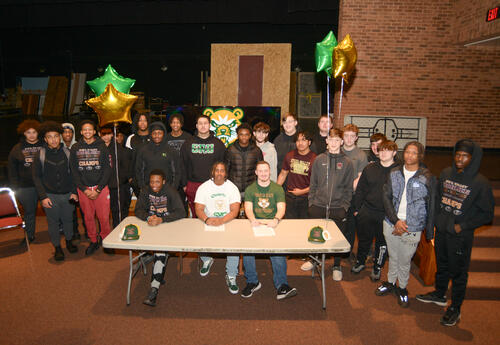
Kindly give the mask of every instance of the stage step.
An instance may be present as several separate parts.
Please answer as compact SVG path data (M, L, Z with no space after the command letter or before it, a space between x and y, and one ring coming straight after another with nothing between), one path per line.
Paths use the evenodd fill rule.
M466 299L487 300L500 300L500 273L494 273L490 272L486 273L482 272L469 272L468 285L467 284Z
M472 249L470 268L470 272L500 272L500 247L489 248L485 247L478 247L474 246ZM500 286L500 280L499 283L499 288Z
M489 226L485 226L478 228L475 232L474 247L500 247L500 225L491 225Z

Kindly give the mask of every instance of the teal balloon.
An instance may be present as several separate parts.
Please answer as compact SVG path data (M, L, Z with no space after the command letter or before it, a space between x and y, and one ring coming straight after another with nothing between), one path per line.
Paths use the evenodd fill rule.
M331 30L324 39L320 42L316 43L315 59L317 72L324 71L328 76L332 77L332 54L334 49L338 43L336 37Z
M89 86L96 95L99 96L105 91L107 85L110 83L114 86L115 89L123 93L128 94L130 91L136 80L124 77L118 74L116 70L109 64L103 75L93 80L86 82Z

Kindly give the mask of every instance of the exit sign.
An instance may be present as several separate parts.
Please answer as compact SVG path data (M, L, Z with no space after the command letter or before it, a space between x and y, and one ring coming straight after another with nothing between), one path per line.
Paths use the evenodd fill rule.
M499 6L496 7L492 9L488 10L486 20L488 22L492 21L498 18L499 10Z

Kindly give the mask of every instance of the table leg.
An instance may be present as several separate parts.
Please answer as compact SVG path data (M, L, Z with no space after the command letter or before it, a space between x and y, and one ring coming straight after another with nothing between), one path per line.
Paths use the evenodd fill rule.
M127 291L127 296L126 298L127 306L130 305L130 299L131 283L133 275L133 263L132 250L129 250L129 275Z
M321 269L321 274L322 290L323 304L322 306L323 310L326 310L326 299L325 282L324 275L325 259L325 255L323 252L322 256Z

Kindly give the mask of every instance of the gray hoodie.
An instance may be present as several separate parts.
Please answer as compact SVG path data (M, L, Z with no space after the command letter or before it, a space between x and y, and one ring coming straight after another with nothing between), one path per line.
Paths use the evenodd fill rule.
M329 207L331 209L343 207L346 212L350 205L353 189L354 171L352 163L343 152L336 154L325 152L316 157L312 167L310 184L309 199L309 206ZM327 179L327 165L329 161L328 175Z
M274 144L268 141L267 141L260 146L259 147L263 154L264 160L269 163L271 170L271 174L270 179L274 182L276 182L278 173L277 172L277 153Z

